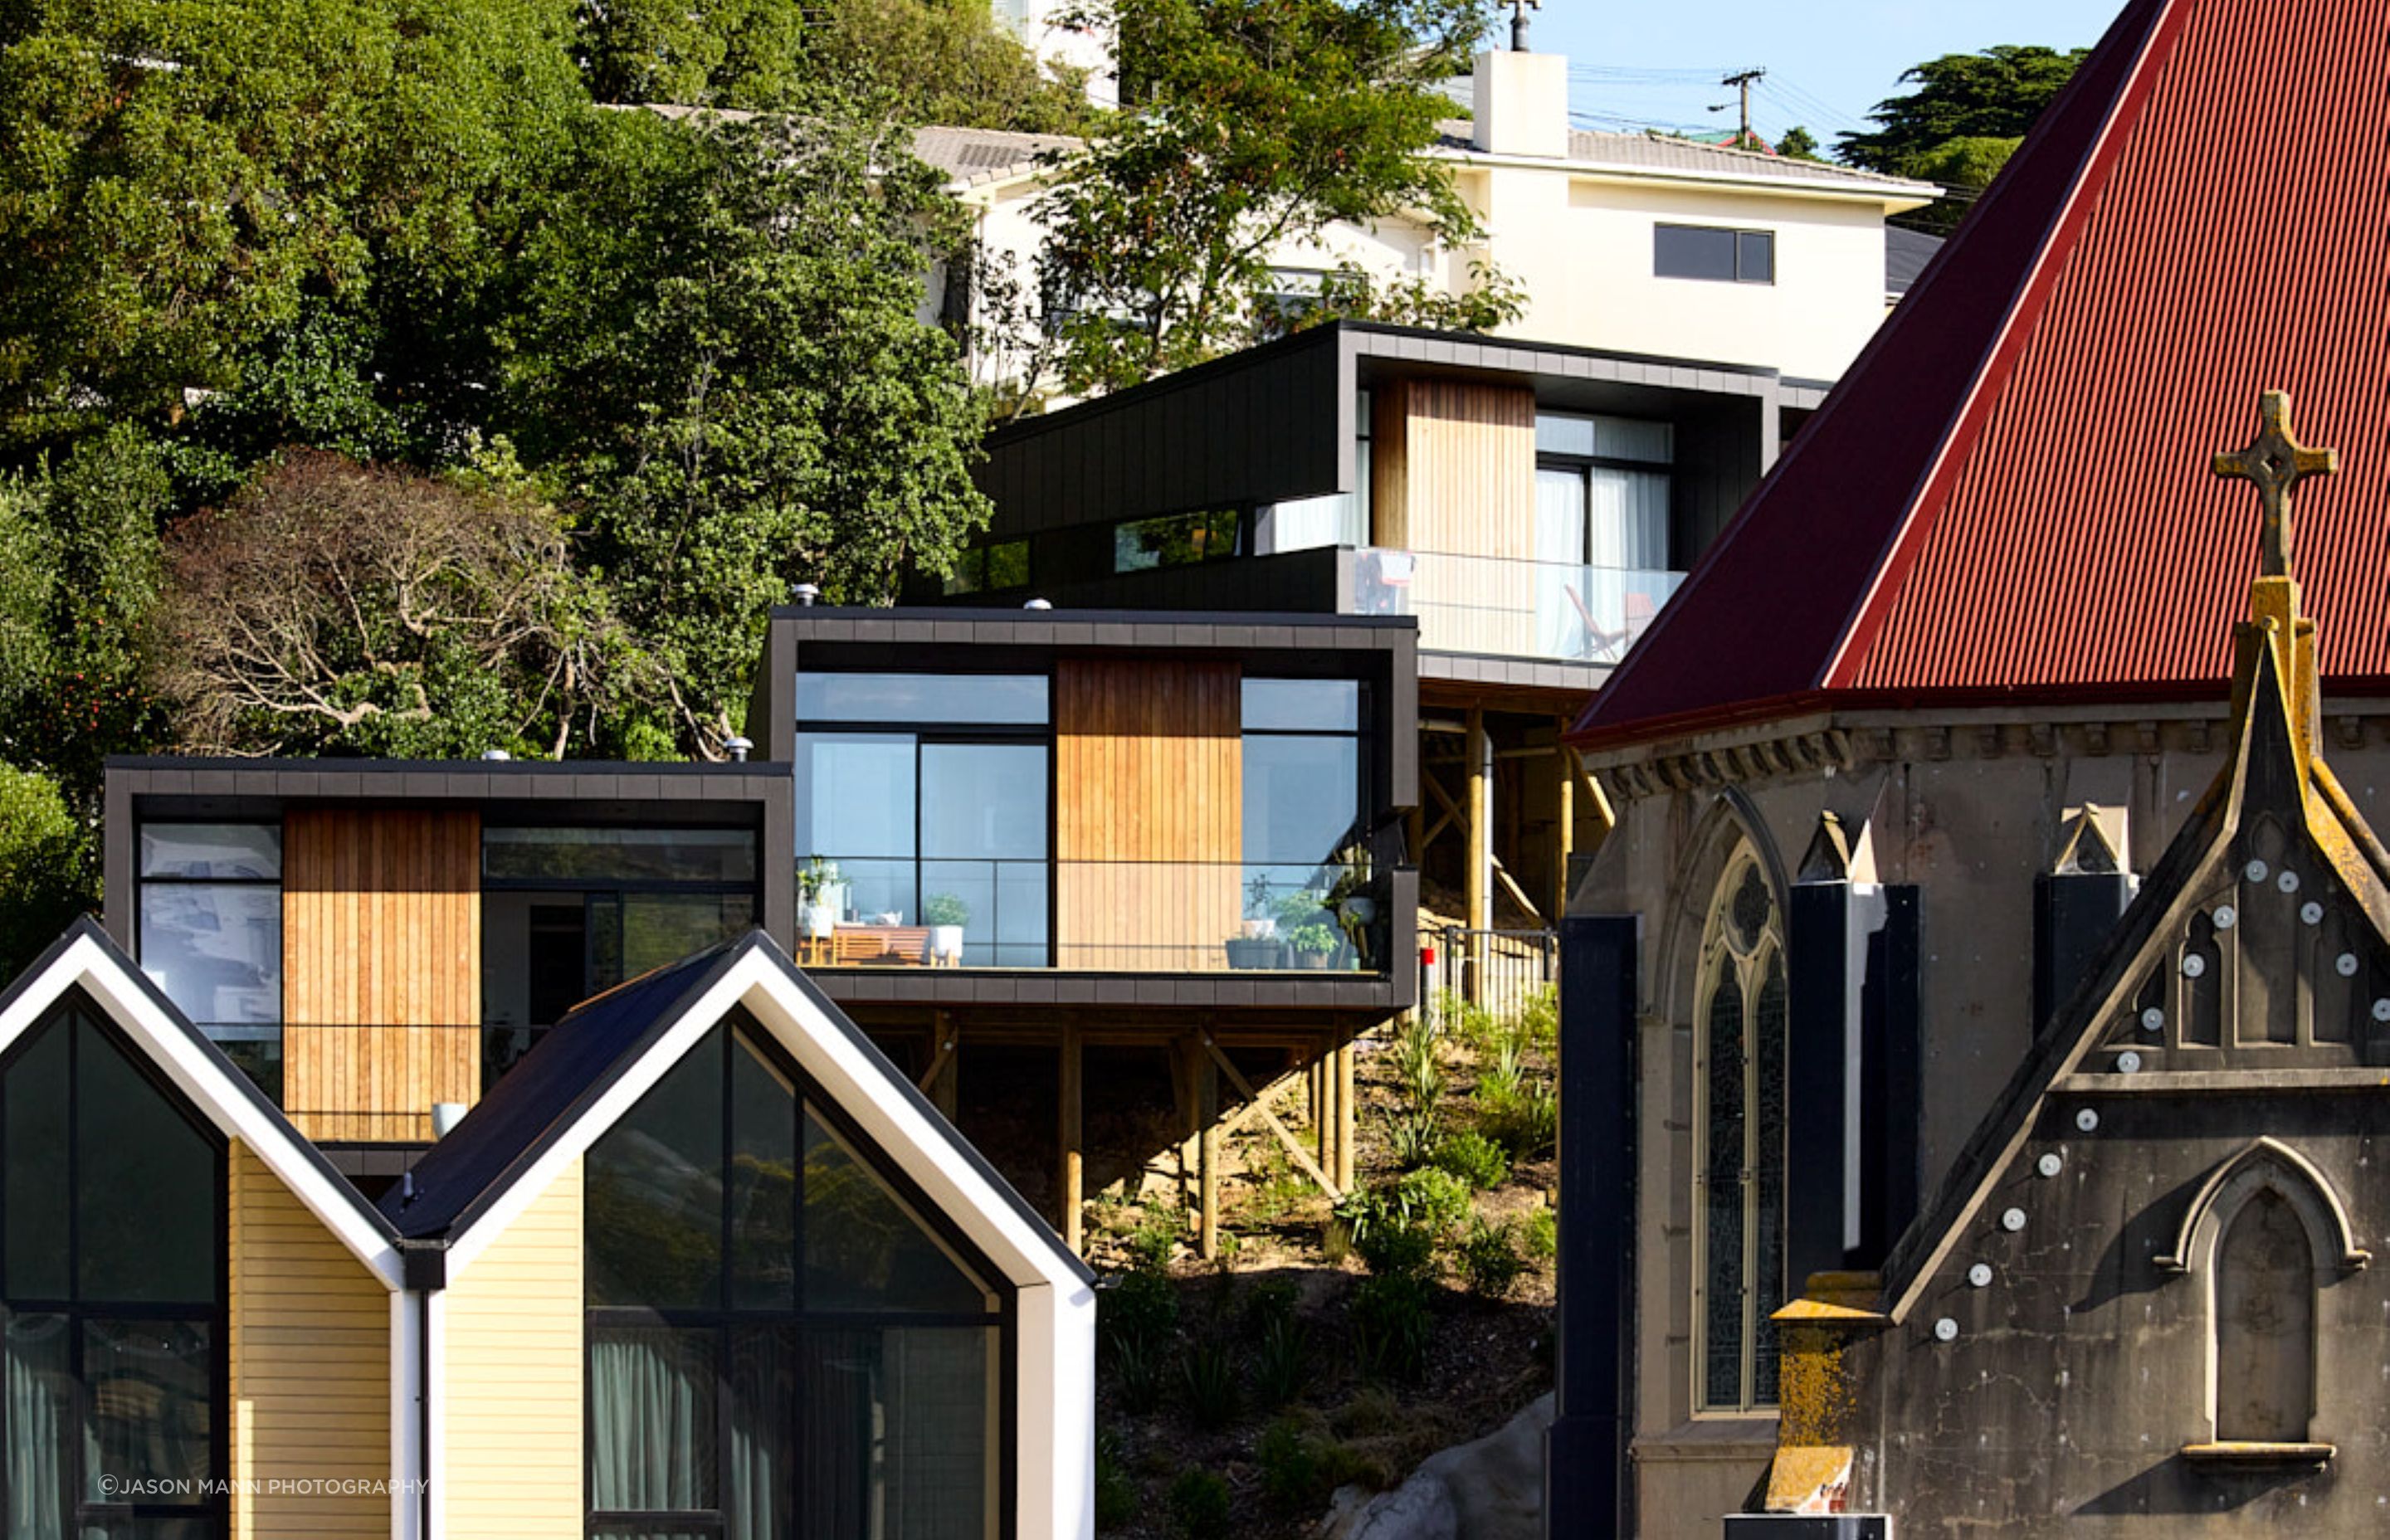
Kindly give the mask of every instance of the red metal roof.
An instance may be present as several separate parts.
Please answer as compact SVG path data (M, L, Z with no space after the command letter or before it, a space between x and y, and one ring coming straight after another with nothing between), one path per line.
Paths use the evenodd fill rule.
M2256 507L2249 489L2212 479L2209 456L2253 438L2261 390L2289 390L2303 440L2341 448L2345 470L2300 497L2298 570L2323 630L2326 671L2342 687L2390 679L2390 13L2376 0L2134 0L2002 177L1589 708L1574 735L1584 745L1637 740L1827 704L2220 695L2256 554Z

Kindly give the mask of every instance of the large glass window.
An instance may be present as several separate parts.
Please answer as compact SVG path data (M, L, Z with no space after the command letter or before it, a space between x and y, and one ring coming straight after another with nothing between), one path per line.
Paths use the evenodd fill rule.
M1347 901L1370 874L1362 821L1367 694L1359 681L1249 678L1242 683L1242 835L1247 929L1253 939L1275 940L1291 956L1322 959L1330 967L1372 966L1363 936L1368 917Z
M590 1534L598 1536L725 1535L743 1540L846 1540L865 1536L985 1537L998 1534L1006 1292L994 1275L816 1095L752 1023L742 1018L710 1033L591 1149L586 1162Z
M758 842L753 829L658 827L524 826L486 828L482 839L482 972L484 1088L521 1058L550 1025L581 1002L621 982L743 933L757 924Z
M212 1540L225 1534L224 1212L225 1160L222 1143L147 1072L94 1013L71 1005L25 1034L0 1070L0 1507L13 1540Z
M1785 1303L1784 1198L1787 987L1782 931L1778 907L1754 855L1746 847L1729 864L1715 897L1704 935L1697 1020L1697 1182L1701 1290L1698 1380L1703 1409L1734 1411L1770 1406L1777 1403L1779 1354L1773 1314Z
M1236 509L1221 509L1162 518L1125 521L1114 526L1114 572L1120 573L1230 558L1239 554L1241 520Z
M1674 428L1667 423L1549 412L1537 417L1536 648L1540 655L1614 661L1651 622L1668 595Z
M146 823L138 832L137 949L143 969L176 1006L270 1095L278 1100L281 1079L282 974L281 830L276 825Z
M808 961L1047 967L1050 904L1047 693L1043 676L819 675L798 688L801 717L797 753L802 948ZM906 710L947 713L906 718Z

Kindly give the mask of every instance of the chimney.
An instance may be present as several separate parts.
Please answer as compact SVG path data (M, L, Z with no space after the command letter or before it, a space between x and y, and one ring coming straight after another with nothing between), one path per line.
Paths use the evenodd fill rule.
M1561 159L1568 154L1568 96L1567 60L1565 55L1489 51L1475 59L1472 92L1472 145L1478 151L1490 154Z

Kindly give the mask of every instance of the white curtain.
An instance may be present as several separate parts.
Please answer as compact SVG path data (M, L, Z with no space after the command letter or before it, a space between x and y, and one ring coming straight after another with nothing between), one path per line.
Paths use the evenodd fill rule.
M591 1345L589 1378L591 1404L591 1501L601 1511L669 1512L713 1508L713 1435L715 1382L708 1333L642 1328L604 1330Z
M1593 566L1629 570L1664 570L1667 567L1670 478L1667 474L1597 468L1589 471L1588 560Z
M6 1316L5 1380L8 1506L6 1534L13 1540L67 1540L64 1497L65 1415L63 1404L68 1384L69 1327L64 1317L44 1315Z

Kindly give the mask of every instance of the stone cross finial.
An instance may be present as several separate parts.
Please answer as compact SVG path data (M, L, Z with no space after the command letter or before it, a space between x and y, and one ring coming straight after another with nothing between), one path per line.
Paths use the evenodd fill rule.
M2290 425L2291 401L2286 392L2267 391L2261 398L2262 430L2256 441L2241 452L2217 454L2212 468L2218 477L2254 481L2260 494L2263 511L2260 576L2290 577L2294 551L2293 498L2297 484L2312 476L2335 474L2339 468L2337 450L2310 448L2298 443Z

